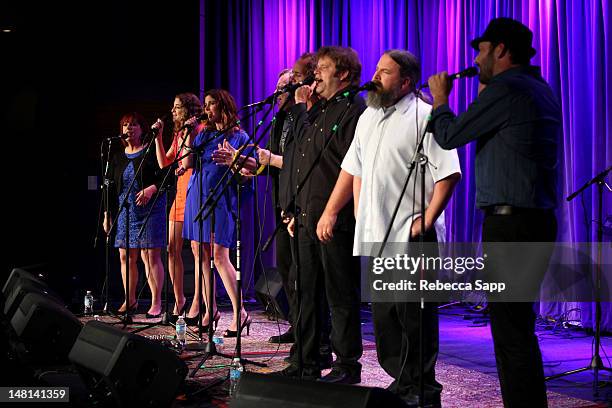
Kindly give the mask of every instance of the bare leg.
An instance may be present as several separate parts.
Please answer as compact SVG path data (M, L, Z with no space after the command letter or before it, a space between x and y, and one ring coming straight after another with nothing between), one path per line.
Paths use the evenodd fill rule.
M136 290L138 281L138 277L137 260L139 249L135 248L131 248L130 251L129 262L130 260L129 271L129 298L132 305L136 302ZM127 251L123 248L119 248L120 259L121 265L121 272L124 289L124 295L126 292L126 277L127 255ZM122 314L126 309L126 305L125 300L122 305L118 311Z
M187 315L188 317L192 318L197 316L199 312L199 296L202 296L204 306L206 307L208 303L208 288L210 288L210 245L207 243L202 243L202 253L203 257L201 261L197 258L199 257L198 242L192 240L191 246L195 261L195 291L192 303L189 311ZM200 272L201 268L204 272L204 291L201 290L200 285ZM213 310L216 311L216 300L214 294L214 286L213 288ZM208 322L208 316L206 313L203 317L203 323L205 326Z
M163 285L164 275L164 270L161 258L161 248L141 249L141 256L143 260L147 274L148 282L152 295L151 306L148 312L149 314L156 315L160 313L162 300L161 294Z
M210 260L211 256L209 243L202 243L203 252L205 257L203 264L204 276L204 284L203 303L205 306L204 314L202 318L202 325L207 325L209 322L209 309L208 305L209 301L209 288L212 288L212 308L213 316L217 313L216 294L216 281L214 277L211 284L210 267ZM216 252L214 255L216 258Z
M173 314L178 315L186 301L183 288L184 268L181 251L183 246L183 240L182 236L183 222L179 222L169 221L169 231L168 260L169 274L173 285L175 304Z
M240 311L241 322L243 322L247 314L242 303L238 304L238 296L236 284L236 271L229 258L229 249L219 245L215 244L214 248L215 250L215 265L219 273L224 284L224 286L230 298L233 308L233 316L232 321L229 327L230 330L237 330L236 321L237 313Z

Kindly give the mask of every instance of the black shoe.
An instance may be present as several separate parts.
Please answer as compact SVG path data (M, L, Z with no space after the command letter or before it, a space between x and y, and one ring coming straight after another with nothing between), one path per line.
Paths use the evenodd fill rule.
M330 373L320 379L319 381L323 382L341 384L357 384L361 382L361 378L360 373L356 374L352 374L348 372L337 367L334 367Z
M145 315L145 318L149 319L153 319L160 318L162 314L161 310L160 313L156 314L157 315L149 314L148 311Z
M295 339L294 334L292 328L289 328L286 332L280 335L271 336L268 340L268 342L273 343L279 343L284 344L289 343L293 343Z
M246 326L246 334L248 337L250 330L250 326L252 322L252 320L249 314L247 312L244 322L242 322L241 327L241 332ZM227 329L226 330L223 335L224 338L233 338L237 337L237 330L233 330Z
M135 314L136 314L138 307L138 302L134 302L128 309L127 313L128 315ZM126 313L125 310L121 311L120 309L117 309L113 312L117 315L123 315Z
M217 310L215 313L214 318L212 324L213 326L213 331L215 331L218 325L218 322L221 316L219 311ZM207 333L209 329L209 325L212 323L210 321L208 324L202 326L202 333ZM194 329L194 333L199 333L199 328L197 325L197 320L196 322L196 326Z
M285 377L294 378L299 378L297 367L291 365L280 371L272 372L271 374ZM320 372L315 371L311 370L303 370L302 379L309 380L317 380L321 378Z
M426 397L423 405L419 404L419 395L407 394L409 395L400 395L400 397L405 403L408 408L441 408L441 400L439 396L432 398L428 398Z
M172 323L173 324L175 324L178 319L179 316L184 314L186 311L187 307L187 303L186 300L183 306L178 315L173 314L172 313L168 319L168 321Z

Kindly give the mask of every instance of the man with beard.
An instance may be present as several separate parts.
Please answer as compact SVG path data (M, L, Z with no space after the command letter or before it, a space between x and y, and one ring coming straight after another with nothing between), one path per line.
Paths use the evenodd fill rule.
M316 226L337 179L342 159L352 142L357 121L365 106L362 98L351 95L351 90L360 84L361 64L355 51L349 48L330 46L318 49L315 73L316 83L311 87L302 87L296 91L296 107L301 108L301 116L296 118L295 137L295 154L292 166L293 188L304 184L295 201L295 210L289 205L288 210L298 211L289 226L289 232L293 235L296 218L299 224L299 234L296 241L299 251L301 310L296 311L302 334L294 340L302 347L302 378L317 379L321 374L319 348L322 321L320 306L326 297L331 314L331 338L332 348L337 357L332 366L332 371L320 380L328 382L355 384L361 382L361 366L359 362L362 352L360 314L360 280L358 260L351 253L354 225L352 206L349 202L340 210L333 237L324 245L317 239ZM293 347L290 366L282 371L282 375L295 377L300 375L297 362L297 347ZM314 91L321 98L306 115L306 102ZM306 178L312 167L312 173Z
M530 66L529 62L536 52L532 47L532 32L520 22L507 18L498 18L491 21L482 36L472 41L471 46L479 52L475 60L480 69L480 82L485 86L465 113L456 117L447 104L452 85L446 72L430 77L429 83L434 102L431 124L436 141L445 149L452 149L476 140L475 175L477 206L484 210L485 215L482 230L482 241L486 252L490 242L555 242L557 226L554 210L558 199L556 190L558 173L557 152L561 121L560 106L550 87L541 76L539 67ZM541 355L535 331L535 315L532 302L512 303L489 301L491 326L499 378L505 407L547 407L547 401ZM530 256L512 260L512 270L503 269L504 261L494 268L489 267L486 272L514 279L516 275L526 274L534 282L544 275L550 254L540 253L543 262L535 268L531 267L534 261ZM489 265L494 258L489 255Z
M424 130L431 107L417 96L416 86L420 78L420 66L416 57L404 50L390 50L381 55L373 79L378 88L368 93L366 110L359 120L353 142L342 164L342 169L333 192L317 227L317 236L324 242L333 237L332 231L337 219L338 210L348 203L354 194L357 221L353 255L374 256L366 243L382 242L394 208L399 198L421 134L417 134L417 129ZM388 388L400 396L410 407L419 405L419 303L394 301L377 301L373 299L372 308L374 329L379 363L394 380ZM429 160L425 181L426 203L420 203L420 188L408 188L392 228L389 242L404 243L417 239L421 232L420 214L422 205L426 207L424 240L431 243L444 238L444 210L461 176L457 152L442 150L430 135L426 133L422 151ZM438 321L436 303L426 303L423 311L424 371L425 400L423 406L439 406L442 386L435 380L435 367L438 351ZM412 177L421 178L417 171Z

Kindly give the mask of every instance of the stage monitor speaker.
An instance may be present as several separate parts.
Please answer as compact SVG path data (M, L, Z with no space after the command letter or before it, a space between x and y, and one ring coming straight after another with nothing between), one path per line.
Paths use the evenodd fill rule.
M15 285L24 280L28 280L37 282L42 286L46 285L41 276L38 276L23 269L18 268L14 268L11 272L5 283L4 283L0 297L1 305L0 311L4 312L4 309L7 297L12 293Z
M14 268L8 278L3 287L2 292L5 296L10 292L11 292L14 285L21 280L25 279L37 282L42 285L46 285L41 276L38 276L23 269L18 268Z
M174 351L141 336L125 332L108 324L98 321L90 321L84 327L70 352L69 359L76 367L91 393L104 405L120 406L147 407L157 406L164 407L170 406L186 376L188 370L186 365Z
M397 396L389 391L380 388L356 386L341 384L336 384L290 378L286 377L244 372L241 377L236 397L231 401L230 408L253 408L257 407L276 408L363 408L383 407L388 408L405 408L406 404Z
M281 276L276 268L266 268L257 281L255 287L256 297L265 308L265 312L284 320L288 320L289 307L286 294L283 287Z
M24 348L18 350L19 355L28 363L39 364L55 364L68 363L68 355L82 328L80 321L65 307L43 293L35 292L26 293L11 318L10 322L19 342Z
M11 319L19 307L26 295L30 293L37 293L50 299L54 302L64 307L64 304L59 295L54 292L43 282L39 280L31 280L23 277L18 279L14 279L5 296L3 308L2 310L5 317L9 320Z

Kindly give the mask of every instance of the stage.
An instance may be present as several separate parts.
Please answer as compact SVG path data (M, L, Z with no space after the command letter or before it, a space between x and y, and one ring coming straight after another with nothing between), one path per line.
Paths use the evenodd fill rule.
M482 314L457 304L440 310L440 353L436 369L437 380L443 385L442 404L446 408L486 407L503 407L495 365L490 330ZM566 328L553 329L553 321L548 327L541 321L537 330L544 361L545 374L548 375L586 365L590 358L592 336L581 330ZM274 322L255 305L248 308L253 319L249 336L242 336L243 357L268 364L264 369L247 364L246 371L268 373L283 369L287 364L284 359L289 353L289 344L275 345L266 341L269 337L287 329L286 322ZM182 407L225 407L229 402L227 381L206 391L199 391L216 380L227 376L229 360L221 357L216 357L206 362L193 379L188 376L175 404ZM592 399L592 373L586 372L547 383L549 407L607 407L612 397L610 388L601 388L599 402ZM361 386L384 388L392 381L378 365L369 309L365 304L362 308L362 328L364 351L361 361L363 368ZM174 336L173 327L158 326L139 333L144 336ZM195 352L186 352L180 355L188 364L191 371L200 359ZM222 315L216 333L220 336L229 324L230 314L226 310ZM222 352L233 354L236 339L225 339ZM612 349L612 339L604 336L602 343L605 350ZM610 382L610 376L601 373L600 380ZM156 321L143 319L145 315L136 315L135 319L141 321ZM100 317L104 321L117 321L109 317ZM134 330L140 326L134 325L125 330ZM85 323L89 318L81 318Z

